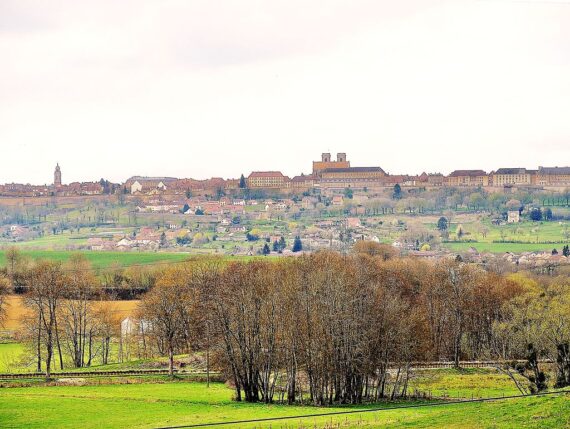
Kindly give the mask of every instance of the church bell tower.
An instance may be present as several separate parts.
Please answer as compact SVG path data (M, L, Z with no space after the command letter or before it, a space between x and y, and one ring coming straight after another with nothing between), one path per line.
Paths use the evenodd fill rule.
M57 164L55 169L54 176L54 185L56 188L61 187L62 183L61 176L61 170L59 164Z

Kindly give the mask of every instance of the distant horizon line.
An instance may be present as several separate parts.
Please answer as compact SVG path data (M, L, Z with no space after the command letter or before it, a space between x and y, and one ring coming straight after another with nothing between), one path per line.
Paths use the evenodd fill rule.
M271 169L265 170L258 169L252 170L249 174L241 173L239 177L235 178L219 176L212 176L205 178L183 177L160 175L149 175L137 174L129 176L126 180L119 182L114 182L102 176L98 179L94 180L80 181L75 180L67 183L62 183L62 185L68 185L74 183L99 183L102 179L112 184L125 184L132 179L156 179L179 180L185 180L206 181L214 179L221 179L225 181L240 180L241 174L247 179L252 173L261 172L279 172L290 179L300 176L312 176L314 173L301 173L291 176L286 175L280 170ZM402 173L394 174L385 171L386 176L397 176L418 177L424 174L431 175L441 175L446 178L453 173L459 171L483 171L486 175L490 175L500 169L523 169L528 172L537 172L543 168L570 168L570 166L565 165L561 166L548 166L540 165L535 169L530 169L526 167L500 167L487 172L487 170L482 168L459 168L451 170L448 174L437 172L429 172L425 170L417 174ZM55 185L52 183L36 184L29 182L18 182L13 181L0 183L0 185L11 185L42 186L49 187ZM58 161L55 168L64 171ZM362 166L356 167L351 166L350 168L358 168ZM320 161L311 161L314 162L322 162Z

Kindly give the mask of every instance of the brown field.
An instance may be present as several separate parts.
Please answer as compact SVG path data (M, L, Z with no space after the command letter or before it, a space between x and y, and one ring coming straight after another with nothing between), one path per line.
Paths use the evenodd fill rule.
M28 310L24 307L23 297L19 295L10 295L7 300L8 304L7 309L7 317L4 324L3 329L10 331L15 331L21 328L22 318ZM121 320L129 316L134 315L137 309L139 301L137 300L132 300L128 301L96 301L96 307L106 306L110 306L112 310L116 315L117 319Z

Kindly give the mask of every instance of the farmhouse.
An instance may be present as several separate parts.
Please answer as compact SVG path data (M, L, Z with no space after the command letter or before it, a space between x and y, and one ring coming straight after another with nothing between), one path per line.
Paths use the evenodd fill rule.
M306 209L307 210L314 209L318 201L316 198L312 197L304 197L301 202L302 208Z
M510 223L519 223L520 221L520 212L517 210L510 210L512 211L508 211L508 215L507 222Z

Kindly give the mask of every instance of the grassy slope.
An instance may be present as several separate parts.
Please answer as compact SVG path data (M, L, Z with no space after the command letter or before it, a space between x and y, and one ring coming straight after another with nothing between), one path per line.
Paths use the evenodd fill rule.
M439 369L437 370L423 370L417 371L414 377L410 382L411 394L416 389L422 392L427 392L436 397L463 398L480 398L497 397L515 395L520 394L513 382L506 376L493 369L463 369L459 370L449 369ZM520 381L524 384L524 379Z
M63 261L67 260L73 253L83 253L95 268L106 268L115 264L123 265L144 264L150 264L165 261L181 261L190 258L188 254L181 253L147 252L109 252L87 251L82 252L62 251L37 250L31 251L23 251L22 253L29 256L34 259L40 259L42 258ZM5 252L0 250L0 266L5 266Z
M510 252L517 253L537 251L550 251L554 248L557 248L560 254L563 246L559 244L547 244L525 243L485 243L480 242L476 243L445 243L444 246L454 251L461 252L467 251L471 247L475 248L479 252L502 253Z
M167 383L163 384L139 384L119 385L11 388L0 390L0 427L27 428L41 427L124 428L147 428L161 426L237 420L318 413L337 410L341 408L319 409L307 407L236 403L231 401L232 391L221 384L214 384L208 390L203 383ZM396 427L455 427L460 428L483 427L527 428L562 427L570 423L570 397L542 397L520 399L494 403L449 405L437 407L407 410L395 410L378 413L366 413L332 418L333 423L340 422L349 427L379 427L386 424ZM328 418L309 418L304 423L312 427L315 423L319 428L332 420ZM285 422L260 425L239 425L239 427L284 427ZM289 427L299 428L299 418L288 422Z
M537 251L550 250L557 247L560 252L563 243L567 241L564 232L566 223L552 222L538 222L524 221L520 223L497 226L492 224L487 218L481 223L489 230L485 238L477 227L476 216L456 216L450 229L453 239L458 225L461 224L468 233L463 239L477 240L477 243L448 243L444 245L455 251L466 251L469 247L473 247L480 251L503 253L508 251L513 252ZM523 243L492 243L502 240L501 230L504 234L504 239L508 241L519 241ZM542 244L537 242L552 242L554 244ZM435 229L435 225L429 225L430 229Z

